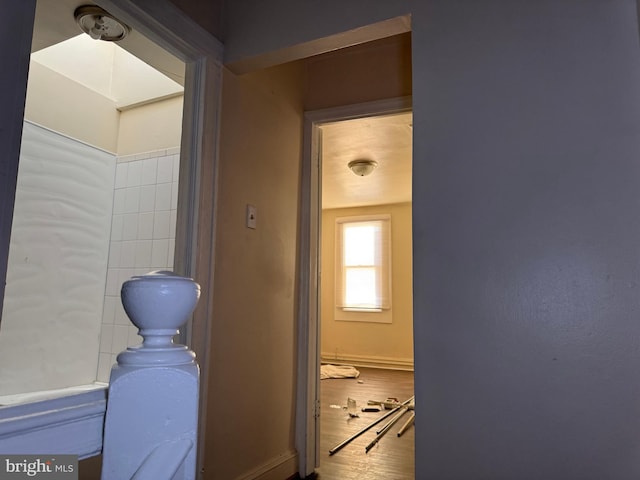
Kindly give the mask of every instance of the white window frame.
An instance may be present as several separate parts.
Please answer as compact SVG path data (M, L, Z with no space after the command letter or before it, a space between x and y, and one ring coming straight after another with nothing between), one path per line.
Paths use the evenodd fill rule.
M367 215L343 217L336 218L335 227L335 278L334 301L334 319L338 321L348 321L382 323L392 323L393 318L392 311L392 285L391 281L392 275L391 214L376 214L374 215ZM379 308L369 309L363 309L345 306L340 299L343 290L342 285L344 281L345 272L349 267L344 265L343 244L343 224L382 222L385 226L380 233L388 238L381 240L382 256L380 268L382 270L380 274L387 277L377 282L387 289L386 293L382 293L382 297L387 297L385 304Z

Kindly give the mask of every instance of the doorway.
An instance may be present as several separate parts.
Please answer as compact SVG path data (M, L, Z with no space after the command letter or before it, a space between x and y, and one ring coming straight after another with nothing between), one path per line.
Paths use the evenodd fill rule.
M303 251L310 252L309 258L301 260L302 272L309 272L310 277L303 285L306 289L301 300L301 311L309 312L299 327L307 370L304 391L299 391L300 398L307 398L303 410L298 412L306 418L306 432L298 432L299 448L306 454L301 457L301 473L310 474L316 465L321 465L320 456L327 454L319 451L319 415L323 407L320 403L320 362L330 362L374 367L413 369L411 298L400 300L399 312L404 301L409 308L408 318L388 321L337 320L333 285L335 257L334 251L322 253L335 236L332 227L339 216L370 215L381 209L390 211L392 217L398 216L398 226L402 225L401 216L406 217L408 232L406 236L410 244L411 190L410 172L411 168L411 97L404 97L306 113L305 122L305 147L303 208L308 209L309 215L303 219L303 233L308 227L309 237L302 236ZM348 162L340 153L354 157L381 155L375 159L379 166L370 177L380 174L367 193L350 182L368 178L357 178L347 167ZM397 161L399 170L392 175L392 148L372 141L372 136L381 139L385 136L376 133L376 127L389 131L392 138L403 137L408 147L408 156L405 162ZM403 324L408 326L403 341L409 345L408 354L384 347L385 334ZM337 139L350 130L360 130L361 140ZM396 195L383 196L383 192L395 185L404 185L397 189ZM385 189L382 180L386 170L389 184ZM342 187L337 179L340 175L347 179ZM331 153L335 149L332 159L325 155L325 148ZM400 172L404 170L406 181L400 180ZM360 337L375 338L369 344ZM402 279L396 279L397 288L401 287ZM359 142L361 151L356 154L355 147ZM401 243L398 231L395 236L400 247ZM325 332L324 323L330 324ZM336 136L334 147L331 139Z
M0 377L0 395L30 394L11 398L10 402L30 401L43 395L66 395L75 387L102 388L119 351L140 342L119 301L119 286L129 277L155 269L173 269L185 63L147 40L138 41L127 36L120 43L93 40L75 25L74 9L62 9L54 2L39 0L36 11L14 214L9 254L2 327L0 332L1 364L23 347L19 339L29 330L31 346L41 353ZM55 29L42 19L54 10L56 15L64 14ZM149 60L151 54L160 60L154 64L165 71L165 75L138 58ZM120 45L137 52L135 56Z
M395 478L411 480L413 476L413 432L400 438L390 435L380 442L378 448L367 453L362 447L376 436L371 431L356 439L341 452L329 456L325 453L380 416L379 412L361 412L368 401L382 401L391 397L403 402L413 395L413 352L411 208L412 114L408 111L344 120L321 125L321 187L320 292L321 429L320 478L341 478L348 474L357 474L359 478L387 478L392 471ZM329 378L334 364L354 366L358 378L338 379ZM334 406L347 404L347 397L356 404L356 418Z

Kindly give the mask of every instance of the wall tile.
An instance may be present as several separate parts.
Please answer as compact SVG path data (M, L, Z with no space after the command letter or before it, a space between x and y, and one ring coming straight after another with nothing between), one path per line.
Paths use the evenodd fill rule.
M143 267L151 267L152 247L152 240L140 240L136 242L135 251L135 260L134 267L140 268Z
M117 241L112 241L109 248L108 267L115 268L120 266L121 246L121 242Z
M149 158L142 161L142 166L141 185L151 185L156 183L157 171L157 158Z
M113 330L114 326L111 324L105 324L103 323L101 327L100 346L100 353L111 353L111 348L113 336Z
M116 189L126 187L127 183L128 165L127 163L120 163L116 165L115 186Z
M121 352L126 349L128 343L129 327L121 325L114 325L112 346L111 349L111 353L116 354Z
M166 150L157 150L159 151L154 151L144 152L136 154L133 155L135 161L136 160L142 160L157 156L162 153L163 155L165 151Z
M134 346L138 345L142 343L142 337L138 335L138 328L133 325L129 327L128 340L128 346Z
M149 212L155 210L155 192L156 188L155 184L153 185L147 185L140 187L140 197L139 212Z
M119 297L116 305L115 314L114 325L121 325L127 326L131 325L130 320L125 311L120 298ZM117 353L116 351L111 353Z
M169 183L173 181L173 160L171 156L164 156L158 158L157 183Z
M154 212L148 212L146 213L140 213L138 216L138 231L137 240L151 240L153 237L153 232Z
M129 187L125 189L125 198L124 213L136 213L139 211L140 193L140 187L138 186L136 187Z
M171 210L170 213L170 220L169 229L170 227L169 234L169 238L175 238L176 234L177 210Z
M147 152L118 158L116 169L116 186L114 192L114 208L112 222L109 268L103 312L103 326L97 375L98 381L108 382L111 368L116 361L116 356L129 345L138 345L143 340L137 334L137 328L132 326L125 312L119 295L122 284L134 275L143 275L154 269L172 269L173 264L176 212L178 196L179 148Z
M171 209L177 209L178 199L178 183L179 182L175 181L172 184L172 192L171 205Z
M103 310L102 323L107 324L112 324L114 323L116 307L116 298L111 295L106 295L104 301ZM115 279L114 286L117 281L117 274L114 274Z
M137 239L138 227L138 215L134 213L125 214L123 220L122 240L133 240Z
M171 206L171 183L165 183L156 185L155 211L170 210Z
M111 237L111 241L118 241L122 240L122 236L124 219L123 215L120 214L116 215L114 214L112 218Z
M168 264L168 246L169 242L168 238L163 240L153 240L152 249L151 267L155 268L166 268Z
M112 364L111 361L112 355L109 353L100 353L98 363L97 373L96 380L100 382L108 383L109 381Z
M172 155L173 167L173 182L177 182L179 178L179 173L180 157L179 153L175 153L177 154Z
M141 185L142 175L142 161L133 161L128 163L127 178L127 187L133 187Z
M118 288L119 269L109 268L107 271L107 275L105 291L107 295L117 295L119 291Z
M116 295L120 296L120 291L123 283L128 280L134 275L134 270L132 265L130 268L122 268L118 269L118 276L117 291ZM122 303L118 297L118 304Z
M170 227L170 211L156 211L154 215L154 231L153 235L154 239L165 239L169 237Z
M170 238L168 242L168 252L167 265L171 271L172 269L173 271L174 262L175 244L175 240L174 238Z
M135 249L136 243L135 239L130 241L124 241L121 243L120 260L120 268L131 268L135 266Z
M121 214L125 213L125 190L127 189L121 188L123 189L118 189L114 191L113 208L113 214Z

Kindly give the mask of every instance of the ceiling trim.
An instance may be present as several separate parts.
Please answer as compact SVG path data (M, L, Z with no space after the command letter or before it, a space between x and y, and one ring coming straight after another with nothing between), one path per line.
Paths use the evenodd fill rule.
M221 66L223 54L223 45L207 31L184 14L179 8L169 1L145 0L139 0L134 3L126 0L98 0L98 4L121 20L130 25L135 23L135 28L145 36L185 62L193 61L206 56Z
M412 110L412 97L409 96L381 100L328 108L305 112L304 116L305 120L305 134L307 127L311 128L315 124L319 125L332 122L362 118L398 113L407 112ZM307 122L310 122L308 126Z

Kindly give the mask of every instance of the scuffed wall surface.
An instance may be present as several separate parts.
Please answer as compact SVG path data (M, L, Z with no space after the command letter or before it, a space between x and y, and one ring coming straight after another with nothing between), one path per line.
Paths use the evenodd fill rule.
M222 121L219 170L215 276L214 285L214 314L212 319L207 413L205 478L240 478L269 464L285 459L284 479L294 475L296 465L294 442L296 370L296 272L302 120L302 67L295 64L238 77L225 70L223 80ZM245 224L247 203L257 206L257 229L248 229Z

